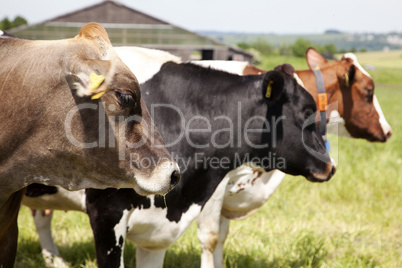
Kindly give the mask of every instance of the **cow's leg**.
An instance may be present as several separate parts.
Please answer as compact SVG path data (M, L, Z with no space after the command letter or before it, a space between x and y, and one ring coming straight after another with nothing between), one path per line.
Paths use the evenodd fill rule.
M102 219L97 219L95 222L90 216L91 222L91 226L93 230L96 250L97 262L99 268L113 268L124 267L124 249L126 237L127 223L128 219L124 219L117 225L111 226L108 222L107 216Z
M215 191L211 197L207 202L204 207L197 219L198 228L197 232L198 238L201 244L202 253L201 254L201 268L209 268L214 267L213 253L215 249L216 245L218 241L219 227L219 223L222 207L224 195L227 183L229 177L225 177L218 186Z
M138 246L137 245L136 252L136 267L139 268L162 268L163 266L166 250L154 251L149 251Z
M42 254L46 264L46 266L51 267L68 267L68 265L61 257L57 247L54 242L51 231L51 223L53 212L51 210L49 214L44 211L37 210L34 214L33 218L39 238L42 250Z
M219 228L218 241L216 247L213 253L214 262L215 268L219 268L224 267L223 258L223 247L227 236L229 231L230 221L230 220L225 218L221 215L220 220Z
M0 267L5 268L12 268L14 264L16 253L18 238L18 227L17 220L20 206L23 195L25 190L24 189L14 193L4 202L0 202Z
M98 268L111 268L124 267L124 249L127 231L128 231L128 220L133 210L131 207L130 202L125 199L125 192L132 193L129 191L117 191L117 189L98 190L92 189L86 189L86 203L87 211L94 236L97 260ZM125 209L123 206L124 204L129 204Z

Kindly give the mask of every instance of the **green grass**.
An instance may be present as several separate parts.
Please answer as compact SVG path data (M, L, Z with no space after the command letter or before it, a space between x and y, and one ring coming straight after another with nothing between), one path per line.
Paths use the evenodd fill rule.
M308 67L305 59L292 56L264 56L263 55L261 64L258 65L258 67L264 70L271 70L277 66L282 64L284 63L288 63L292 65L296 70L304 70L308 69Z
M310 183L302 177L287 176L281 185L268 202L254 215L242 221L232 221L229 235L225 245L225 267L384 267L402 267L402 108L402 90L394 87L378 86L376 92L388 121L393 128L394 135L388 142L383 144L330 136L333 152L338 154L338 169L336 175L328 182L321 184ZM86 214L75 212L56 212L53 228L53 233L62 255L75 267L96 267L95 252L88 220ZM43 267L39 245L29 210L22 207L19 219L20 232L16 267ZM164 267L199 267L201 250L196 235L196 227L194 223L185 234L167 251ZM135 245L128 243L125 254L125 267L135 267ZM271 64L277 64L273 58ZM401 66L391 66L396 69ZM374 62L368 58L367 62Z

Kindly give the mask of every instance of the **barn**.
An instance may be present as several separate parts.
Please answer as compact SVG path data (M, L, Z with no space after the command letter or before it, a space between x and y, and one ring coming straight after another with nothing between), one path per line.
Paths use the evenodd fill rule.
M151 16L115 1L106 0L94 5L50 19L34 25L27 25L12 29L8 32L22 38L42 40L49 40L70 38L75 36L83 25L89 22L99 22L107 31L113 45L118 46L140 46L144 47L164 50L181 57L184 60L196 59L211 60L242 60L251 62L253 56L245 51L225 44L215 40L187 30L159 19Z

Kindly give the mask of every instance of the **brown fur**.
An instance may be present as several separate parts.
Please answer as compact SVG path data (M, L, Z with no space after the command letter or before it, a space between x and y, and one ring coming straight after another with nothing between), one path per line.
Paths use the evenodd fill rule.
M143 194L166 193L172 188L171 181L172 170L162 168L167 162L176 169L176 163L172 161L160 135L154 126L152 133L142 126L152 127L153 123L148 111L142 101L138 81L129 69L115 54L105 31L100 25L92 23L83 27L78 37L66 40L50 41L34 41L9 38L0 38L0 95L0 190L0 267L13 267L18 230L16 223L21 197L19 190L33 183L44 183L50 185L58 185L70 190L89 188L133 188ZM89 86L91 73L101 74L106 78L100 87L106 91L101 100L91 100ZM131 164L130 157L132 153L138 154L140 158L147 157L156 160L154 164L145 169ZM125 143L141 140L143 136L150 137L140 148L129 148ZM118 97L119 93L129 94L132 98L130 105L123 105ZM141 122L126 124L124 120L133 115L143 118ZM74 139L82 145L96 141L98 145L88 148L72 144ZM78 109L81 105L91 105L92 108Z
M258 68L251 64L247 64L244 70L243 71L243 75L247 75L262 74L266 73L266 71Z
M0 267L13 267L17 247L18 233L17 219L21 201L24 194L25 190L21 190L11 195L11 196L0 208Z
M97 23L92 23L94 22L86 24L82 27L78 36L76 37L81 38L85 38L89 39L94 38L100 38L102 39L111 45L111 43L108 37L108 35L104 28L100 25Z
M320 67L323 76L328 97L328 104L338 101L338 111L340 115L345 121L345 127L352 136L356 138L363 138L372 141L379 141L383 142L389 140L390 134L384 132L379 122L379 116L374 106L372 99L368 94L367 89L372 89L374 92L374 83L371 77L367 76L354 66L352 60L343 58L340 61L328 62L313 48L309 48L306 53L307 62L310 68ZM313 72L310 70L306 71L298 71L296 72L304 84L306 88L312 95L316 102L318 101L318 92ZM349 75L351 80L348 85L345 80L345 74ZM331 109L326 115L329 116Z

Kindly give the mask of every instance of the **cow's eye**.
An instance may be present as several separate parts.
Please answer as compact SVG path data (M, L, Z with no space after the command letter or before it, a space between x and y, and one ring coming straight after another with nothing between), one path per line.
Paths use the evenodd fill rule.
M127 92L122 92L116 91L115 93L118 100L121 105L129 106L134 104L135 102L134 97L131 93Z
M372 88L366 88L365 87L366 93L367 91L366 98L368 102L372 102L374 93L374 89Z
M374 89L372 88L365 88L365 90L366 90L368 95L373 95L374 93Z

